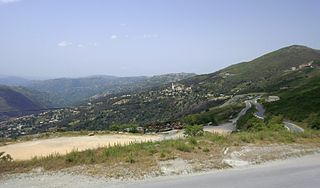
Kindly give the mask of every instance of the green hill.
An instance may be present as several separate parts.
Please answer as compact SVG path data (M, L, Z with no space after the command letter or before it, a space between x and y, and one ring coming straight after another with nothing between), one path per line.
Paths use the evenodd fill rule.
M148 124L155 122L162 122L179 120L186 115L199 113L210 109L223 103L231 97L237 94L256 92L273 92L280 91L281 87L295 88L305 83L312 77L319 75L318 69L304 69L292 71L291 68L313 61L320 60L320 51L312 49L307 47L294 45L276 51L265 55L249 62L233 65L212 74L200 75L179 81L174 83L174 87L170 84L165 85L150 89L146 91L138 93L134 93L126 92L114 95L103 97L93 101L91 106L82 109L79 115L70 118L70 122L74 119L81 119L71 128L80 129L97 129L106 128L113 124L129 123Z
M267 114L268 113L276 115L281 114L287 118L296 121L300 121L304 120L308 118L310 114L314 113L320 115L320 71L317 71L318 75L307 79L305 83L301 84L297 87L287 90L275 93L280 96L280 100L275 102L270 103L266 103Z
M237 111L241 109L241 106L225 106L226 111L220 111L213 107L217 107L236 95L241 94L246 94L254 92L265 92L269 94L279 94L282 99L273 109L268 107L276 114L284 114L290 118L296 113L306 112L306 116L310 113L318 110L318 107L307 107L313 103L318 105L317 100L319 91L317 87L317 79L320 75L320 68L319 64L320 56L320 51L305 47L295 45L280 49L274 52L267 54L249 62L236 64L211 74L200 75L191 77L184 79L176 75L167 75L163 77L154 77L132 83L132 81L123 79L120 86L112 87L114 92L94 98L87 105L87 102L74 108L67 108L50 112L44 117L40 117L32 121L37 122L54 117L59 117L56 122L47 124L48 127L55 127L66 130L94 130L109 129L111 125L128 124L138 124L144 126L153 125L157 126L157 123L176 122L191 119L195 119L194 123L208 121L210 120L212 123L224 121L228 117L234 116ZM69 89L69 84L52 87L51 90L67 90L63 95L75 97L67 93L71 92L85 92L88 88L83 87L87 84L79 83L79 80L67 80L66 82L71 84ZM299 68L299 66L313 61L314 67L307 66ZM286 110L287 103L291 103L292 111ZM292 106L295 104L301 104L297 101L302 101L303 105L297 106ZM293 71L292 67L297 67ZM127 87L128 84L133 87Z
M194 86L202 90L206 91L210 90L211 92L232 94L245 93L257 91L265 91L270 89L270 85L288 70L289 70L293 67L297 67L300 65L308 63L312 61L320 59L320 51L303 46L294 45L288 47L282 48L276 51L267 54L248 62L245 62L233 65L214 73L205 75L198 76L188 79L186 83Z
M32 92L26 89L17 87L0 86L0 116L13 116L23 114L33 113L45 107L41 105L41 104L31 97Z

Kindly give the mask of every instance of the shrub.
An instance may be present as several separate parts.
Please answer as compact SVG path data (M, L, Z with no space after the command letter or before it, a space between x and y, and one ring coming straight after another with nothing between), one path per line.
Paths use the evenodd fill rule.
M0 162L9 162L13 161L13 159L10 154L6 154L5 156L5 152L0 152Z
M307 119L307 122L310 128L319 130L320 128L320 117L319 115L315 113L311 113Z
M176 145L176 149L180 151L187 152L191 152L193 149L194 148L184 143L180 142Z
M199 125L188 125L190 126L186 126L184 134L187 136L203 136L204 132L203 130L203 126Z
M65 160L67 161L65 162L71 163L75 162L77 159L77 153L79 152L75 151L73 151L67 154Z
M197 145L197 140L195 138L191 137L190 136L189 142L193 145Z

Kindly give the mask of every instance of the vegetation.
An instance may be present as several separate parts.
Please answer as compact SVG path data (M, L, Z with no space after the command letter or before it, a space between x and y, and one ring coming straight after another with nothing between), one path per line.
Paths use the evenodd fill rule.
M310 114L314 113L318 113L320 110L320 99L319 95L320 91L320 76L316 76L318 77L313 78L307 83L296 88L289 90L284 91L279 94L281 100L275 102L269 103L265 103L267 113L276 115L281 114L286 118L290 119L294 121L302 121L308 118Z
M320 58L320 51L302 46L293 45L270 53L251 61L230 66L215 73L197 76L185 74L178 74L150 77L120 78L99 76L79 79L59 79L36 83L31 88L43 91L52 91L57 96L67 96L65 100L81 100L101 92L108 94L98 95L90 100L90 104L84 103L80 106L50 111L50 115L37 116L31 120L9 122L5 125L18 124L29 126L34 125L38 128L26 133L31 134L47 131L48 129L73 131L88 130L106 130L111 128L118 129L115 125L120 124L135 124L146 127L157 122L176 122L181 120L186 124L193 125L211 123L215 125L226 121L237 114L241 107L236 105L216 108L235 95L258 91L259 92L274 92L280 96L281 100L271 104L267 105L267 111L272 115L282 115L286 118L296 121L306 120L310 113L319 113L319 97L315 97L319 92L319 80L315 80L320 74L319 67L300 69L292 72L290 68L314 61L315 66ZM19 133L5 133L15 138ZM64 104L71 104L71 101L63 101ZM0 105L7 101L0 99ZM279 93L280 88L288 88ZM173 81L176 87L170 86ZM49 120L39 126L44 120ZM259 122L252 122L253 125Z
M194 76L194 74L184 73L179 73L175 74L171 74L161 75L149 77L142 76L138 77L127 77L105 76L95 76L80 78L65 78L55 79L40 81L34 81L26 85L29 88L33 90L49 93L52 93L55 97L55 101L53 101L55 106L66 106L75 105L87 100L93 96L103 96L103 94L108 94L125 93L144 90L160 86L169 83L177 81Z
M57 170L74 166L83 165L101 164L112 169L115 165L119 165L125 168L130 168L132 165L140 169L151 169L157 165L157 161L167 160L176 158L178 156L187 159L207 159L211 155L216 157L220 157L224 154L220 152L226 147L244 145L249 143L256 144L289 143L319 143L320 139L320 131L308 130L302 133L292 133L285 130L274 131L270 129L265 131L253 132L240 132L225 136L209 133L205 133L201 136L189 137L188 139L168 140L160 142L153 142L139 143L123 146L118 145L110 147L105 147L92 150L79 151L75 150L65 155L54 154L46 157L36 157L31 160L25 161L15 161L7 160L0 162L0 174L11 172L25 172L38 167L42 167L46 170ZM277 121L278 117L271 119L269 122ZM220 168L224 165L220 164L215 168Z
M202 136L204 132L203 130L203 126L201 125L189 125L185 127L185 132L183 133L187 136L192 136L190 137L198 136Z
M238 104L234 105L230 105L222 107L218 107L210 109L206 111L199 113L188 115L182 118L182 121L187 124L195 125L200 124L206 124L210 123L210 125L217 125L218 123L222 123L227 121L230 119L235 118L244 106L243 104Z
M287 131L284 126L283 121L283 116L269 116L264 120L257 118L253 115L255 112L256 111L254 107L253 107L249 109L245 115L240 117L237 122L237 129L241 131L255 132L270 131L276 131L274 132L281 131Z
M139 126L135 124L124 124L118 125L120 124L114 124L116 125L111 125L109 129L111 131L123 131L133 133L138 133L137 127Z
M311 113L307 119L307 122L310 128L320 130L320 115L315 113Z
M12 162L13 159L12 159L11 155L7 154L5 156L5 152L0 152L0 163Z

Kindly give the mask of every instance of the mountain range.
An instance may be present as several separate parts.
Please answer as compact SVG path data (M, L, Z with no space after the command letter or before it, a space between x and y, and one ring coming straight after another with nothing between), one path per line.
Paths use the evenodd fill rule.
M320 51L303 46L294 45L280 49L257 58L251 61L235 64L213 73L201 75L187 74L173 74L150 77L135 77L121 78L109 76L95 76L86 78L70 79L58 79L42 81L34 81L25 86L32 91L48 94L46 99L52 97L57 99L54 105L67 106L78 103L74 108L62 108L58 113L62 118L54 124L69 130L80 130L84 129L97 130L106 129L115 124L124 124L128 123L146 125L158 122L180 121L188 115L208 112L237 95L248 94L258 92L279 95L287 102L283 104L277 103L277 110L268 113L283 114L290 119L290 114L284 113L284 104L289 104L288 100L292 98L289 93L300 89L304 92L309 89L303 86L313 85L314 91L308 95L308 99L312 101L312 95L316 95L320 86L316 81L320 76L319 62L320 58ZM317 112L315 106L303 109L309 113ZM45 104L43 101L35 104ZM302 98L295 98L296 102ZM35 95L29 94L30 98ZM303 120L307 115L299 120Z
M88 100L112 94L123 92L140 92L160 85L177 81L194 76L196 74L188 73L171 73L173 74L158 75L149 77L145 76L135 77L121 77L100 75L80 78L64 78L44 80L31 80L14 76L0 76L0 89L1 93L0 98L0 113L9 115L34 113L34 111L62 107L66 107L76 105Z

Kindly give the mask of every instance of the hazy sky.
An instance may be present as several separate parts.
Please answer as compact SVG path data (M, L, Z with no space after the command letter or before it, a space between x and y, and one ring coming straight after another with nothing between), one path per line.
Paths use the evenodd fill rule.
M101 74L125 76L162 74L172 72L185 72L206 73L213 72L228 65L252 59L267 52L289 45L298 44L320 49L320 0L270 0L266 1L248 0L222 0L218 1L212 0L0 0L0 74L43 77L59 77L64 76L71 77Z

